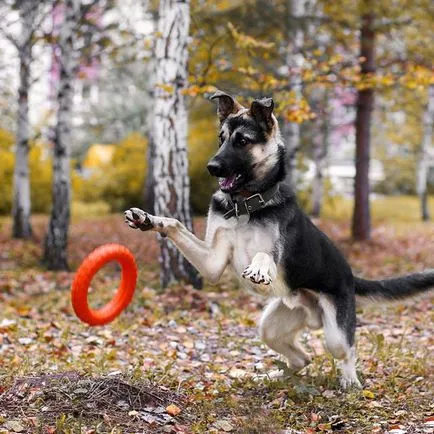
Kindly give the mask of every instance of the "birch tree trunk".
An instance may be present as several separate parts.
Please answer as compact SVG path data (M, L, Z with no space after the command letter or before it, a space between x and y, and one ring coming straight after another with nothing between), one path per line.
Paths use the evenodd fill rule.
M155 214L154 179L154 167L156 142L154 142L155 134L154 134L155 110L150 110L148 117L148 131L150 132L149 137L147 153L146 157L148 162L148 169L144 187L144 205L146 210L151 214ZM150 69L151 73L149 79L149 87L152 93L152 99L155 100L155 96L156 82L155 82L157 70L156 57L156 43L158 39L155 35L152 40L152 55L150 61ZM158 25L158 19L157 14L153 14L152 17L153 31L154 36Z
M416 177L417 179L417 192L420 198L421 210L421 216L423 221L428 221L430 218L428 203L427 185L429 169L434 165L432 159L434 159L433 145L432 142L434 118L434 85L431 85L428 90L428 99L426 108L423 117L423 136L418 160Z
M187 83L187 67L188 53L187 48L190 18L190 0L161 0L159 8L158 35L155 48L155 69L154 112L151 141L154 143L152 164L155 214L163 216L170 216L182 221L188 229L192 231L192 221L190 207L190 187L188 173L187 144L187 124L188 120L183 91ZM161 251L160 258L161 271L160 275L161 285L165 287L178 280L188 281L196 287L201 287L201 282L196 271L184 258L172 243L165 238L160 238Z
M67 255L67 246L70 215L70 198L71 194L70 175L70 151L73 96L73 84L76 67L74 48L75 27L77 23L79 5L80 0L65 0L64 20L60 28L58 42L60 53L59 59L60 75L57 96L58 108L56 125L54 131L53 169L52 202L52 208L48 231L45 242L44 261L48 268L54 270L68 270Z
M301 74L299 72L303 66L304 60L303 56L299 51L304 42L304 31L300 19L305 15L305 0L289 0L289 41L292 41L287 50L287 59L286 63L289 68L293 70L289 75L289 82L290 88L297 100L302 99L302 91ZM297 153L300 147L300 124L293 122L286 121L283 127L283 133L287 148L287 170L286 181L293 189L294 187L296 173Z
M315 218L320 216L323 200L324 192L324 172L326 168L329 145L330 145L330 118L328 115L328 109L329 103L327 89L324 95L324 107L321 124L321 132L320 136L321 138L315 145L313 153L315 168L315 172L312 187L312 208L311 215Z
M372 88L358 90L356 118L355 122L356 138L356 158L355 165L356 169L355 182L354 205L352 228L353 239L361 241L370 239L371 229L369 192L370 193L369 175L370 157L370 136L373 106L374 106L374 90ZM360 36L361 49L360 53L360 57L366 59L361 64L361 71L362 77L371 74L375 73L375 41L374 16L369 10L371 6L371 0L365 0L365 4L367 11L362 17L362 24Z
M16 138L16 147L15 154L13 207L12 213L13 217L13 238L29 238L32 233L30 218L31 212L31 204L28 153L29 153L29 105L28 101L30 84L30 67L32 60L32 50L33 44L32 37L34 24L38 8L33 5L31 0L22 0L19 4L19 14L21 26L21 32L20 39L17 43L20 69L19 74L18 105L18 116Z

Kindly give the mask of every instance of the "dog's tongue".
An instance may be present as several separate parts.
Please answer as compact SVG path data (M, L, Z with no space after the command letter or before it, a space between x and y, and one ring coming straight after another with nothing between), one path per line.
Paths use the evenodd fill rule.
M235 173L234 175L231 176L226 178L221 178L219 181L220 186L223 188L230 189L234 184L236 177Z

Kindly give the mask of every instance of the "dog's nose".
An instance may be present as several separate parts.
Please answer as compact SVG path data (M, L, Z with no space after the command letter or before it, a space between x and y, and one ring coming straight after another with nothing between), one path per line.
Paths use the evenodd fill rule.
M224 176L224 170L223 165L220 161L213 159L211 160L210 160L207 166L208 171L211 175L216 177L220 177Z

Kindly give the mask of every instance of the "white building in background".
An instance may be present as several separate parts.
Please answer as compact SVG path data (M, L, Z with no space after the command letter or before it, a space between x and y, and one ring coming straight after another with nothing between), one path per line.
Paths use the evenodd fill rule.
M330 160L325 172L325 177L330 180L332 187L331 194L347 196L353 196L354 192L355 164L353 159L338 159L334 160ZM385 175L383 165L379 160L372 159L370 162L370 169L369 176L371 188L381 181L385 180ZM310 160L307 162L308 168L303 177L308 184L313 180L315 171L315 165L313 161Z

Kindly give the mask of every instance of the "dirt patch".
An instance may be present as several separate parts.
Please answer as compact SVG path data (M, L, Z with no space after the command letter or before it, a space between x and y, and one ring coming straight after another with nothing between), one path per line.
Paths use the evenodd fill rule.
M18 378L12 385L0 395L0 431L4 428L13 432L33 432L37 428L46 428L45 432L66 432L74 428L78 420L86 426L98 426L98 432L112 431L113 426L125 432L175 433L184 432L183 424L190 418L184 409L185 401L183 396L158 385L147 382L134 381L116 376L108 376L95 378L83 376L77 372L66 372L61 374L53 374ZM56 431L50 431L50 427L55 427Z

